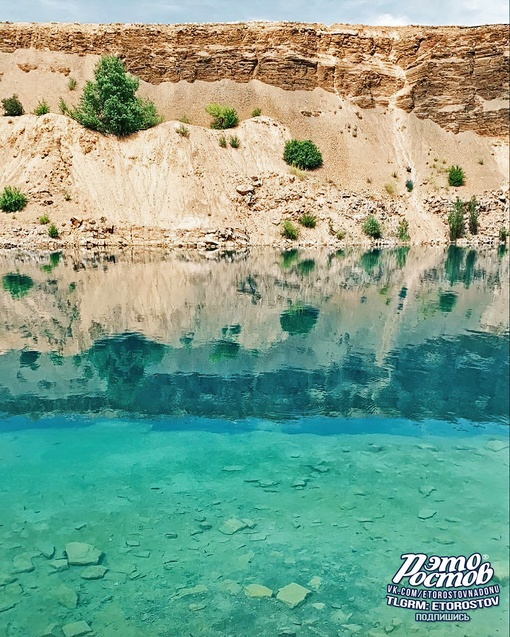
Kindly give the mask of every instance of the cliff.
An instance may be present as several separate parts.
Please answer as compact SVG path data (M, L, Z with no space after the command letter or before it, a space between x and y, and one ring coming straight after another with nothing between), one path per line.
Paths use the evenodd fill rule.
M226 79L245 84L253 79L289 91L323 89L353 102L362 108L395 105L422 118L429 118L452 132L473 131L482 135L504 137L508 132L508 57L509 33L507 25L472 27L379 27L286 23L261 23L162 25L139 25L19 24L1 23L0 28L0 53L31 49L43 52L60 52L82 56L115 53L124 59L129 70L149 84L204 81L213 82Z

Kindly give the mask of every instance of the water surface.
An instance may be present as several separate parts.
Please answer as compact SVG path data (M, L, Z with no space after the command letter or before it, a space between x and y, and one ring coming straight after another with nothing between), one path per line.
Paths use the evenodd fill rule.
M0 257L0 636L40 637L48 626L86 620L98 636L324 636L441 635L476 636L507 635L508 557L508 256L497 251L401 249L384 251L266 252L209 258L179 255L21 255ZM411 610L386 606L386 588L401 563L400 554L410 551L441 555L488 554L502 589L499 607L472 611L470 623L418 623ZM101 564L108 570L101 579L84 579L82 565L60 570L67 542L86 542L102 550ZM275 598L277 591L293 581L311 591L304 604L292 609ZM275 596L261 599L245 594L252 583L268 586ZM242 523L233 534L223 532L234 519Z

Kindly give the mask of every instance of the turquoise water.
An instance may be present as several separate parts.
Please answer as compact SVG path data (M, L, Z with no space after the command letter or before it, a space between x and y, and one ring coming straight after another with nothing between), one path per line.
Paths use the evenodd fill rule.
M85 621L96 636L215 637L442 635L491 637L508 633L508 255L493 251L415 249L365 252L261 252L208 259L190 255L0 256L0 637L63 636L73 622ZM469 611L470 622L416 622L414 610L387 606L387 587L408 552L444 556L482 554L495 568L492 584L500 585L500 606ZM100 550L99 571L67 562L66 545L83 542ZM277 592L292 582L307 589L306 597L294 609L276 597Z

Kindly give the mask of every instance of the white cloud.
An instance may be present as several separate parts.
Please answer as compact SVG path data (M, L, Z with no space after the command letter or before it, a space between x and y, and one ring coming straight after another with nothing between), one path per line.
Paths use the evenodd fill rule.
M403 26L408 25L412 22L410 20L407 16L401 15L393 15L389 13L386 13L378 15L373 19L368 21L368 24L379 26Z

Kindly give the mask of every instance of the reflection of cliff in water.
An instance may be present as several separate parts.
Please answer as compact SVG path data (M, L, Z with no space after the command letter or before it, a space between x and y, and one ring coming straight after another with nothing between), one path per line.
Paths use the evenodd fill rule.
M139 261L99 260L78 265L66 256L50 263L0 261L6 272L30 278L33 285L9 288L0 295L3 322L0 332L0 408L7 413L80 412L106 408L153 414L225 415L233 419L251 415L287 418L299 413L352 416L382 414L453 419L459 417L482 421L508 419L508 256L451 248L447 251L412 249L380 251L313 254L262 252L232 260L164 259L145 257Z

